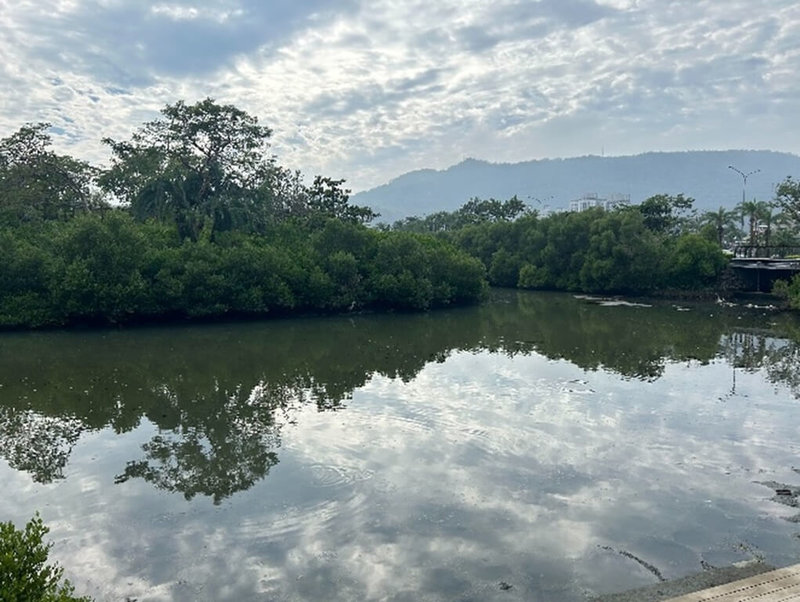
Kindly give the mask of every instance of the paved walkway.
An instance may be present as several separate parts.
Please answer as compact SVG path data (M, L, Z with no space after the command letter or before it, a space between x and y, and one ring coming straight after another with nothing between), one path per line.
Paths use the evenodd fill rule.
M800 602L800 563L785 568L767 572L729 583L667 600L666 602Z

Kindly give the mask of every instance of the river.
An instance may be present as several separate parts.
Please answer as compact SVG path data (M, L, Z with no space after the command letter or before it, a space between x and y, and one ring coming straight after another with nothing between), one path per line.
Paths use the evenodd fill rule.
M80 593L102 600L539 600L578 601L753 558L782 567L800 558L800 458L800 321L795 316L744 306L609 303L568 295L496 290L486 305L420 314L382 314L198 325L0 334L0 518L21 525L38 510L51 530L52 552Z

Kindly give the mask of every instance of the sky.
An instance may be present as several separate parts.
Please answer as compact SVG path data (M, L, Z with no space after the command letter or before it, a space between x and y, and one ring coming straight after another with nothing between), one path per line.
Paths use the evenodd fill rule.
M166 105L182 100L190 104L207 97L244 109L273 130L272 149L281 164L307 174L345 178L353 191L371 188L413 169L448 167L468 157L497 162L590 155L625 155L651 151L736 149L765 149L800 153L800 4L795 0L229 0L147 2L142 0L0 0L0 138L10 135L26 122L51 122L55 149L99 165L108 164L109 153L101 138L125 139Z

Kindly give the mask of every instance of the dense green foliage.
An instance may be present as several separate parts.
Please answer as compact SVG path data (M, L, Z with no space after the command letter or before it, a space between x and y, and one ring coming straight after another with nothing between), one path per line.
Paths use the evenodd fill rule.
M376 216L371 209L351 205L343 181L317 175L307 186L299 173L284 169L267 153L271 131L242 110L207 99L190 106L182 102L165 107L161 118L145 124L127 141L104 140L112 150L112 165L104 171L50 152L46 124L29 125L0 142L0 306L0 326L41 326L77 323L121 323L136 320L231 315L251 315L295 311L339 311L374 307L416 310L480 300L487 286L481 264L445 241L410 234L370 230L364 225Z
M415 310L479 300L486 290L481 263L444 241L411 234L382 232L332 218L311 226L292 222L275 225L264 235L228 232L213 241L181 239L174 228L153 221L139 223L123 211L112 211L103 215L85 215L64 223L51 223L36 227L0 230L0 252L6 260L0 264L0 326L37 326L76 323L123 323L131 320L229 315L256 315L294 311L335 311L379 307Z
M776 188L776 198L777 204L785 215L796 225L800 225L800 181L794 179L789 177Z
M138 220L152 219L174 223L181 237L196 240L202 236L212 239L219 233L233 230L262 233L272 224L291 218L333 218L362 223L368 222L376 216L369 208L348 205L349 191L342 187L344 181L317 176L310 186L305 186L299 173L288 171L277 164L274 156L267 155L271 129L259 125L257 119L232 105L219 105L209 98L191 106L181 101L162 110L163 118L145 124L127 141L103 140L112 150L112 166L98 177L98 183L104 190L124 202Z
M800 310L800 275L797 275L789 281L779 280L774 284L773 293L783 298L789 308L796 310Z
M409 232L424 233L439 233L457 230L470 225L511 221L530 212L526 204L515 196L505 202L492 198L486 200L475 197L454 212L440 211L423 217L411 216L399 221L392 225L393 229Z
M10 522L0 523L0 600L7 602L89 602L90 598L73 596L74 589L67 579L62 582L63 569L57 565L48 565L47 560L51 544L43 544L43 538L49 531L38 515L29 521L23 530L19 530Z
M659 194L644 200L637 208L643 219L644 225L653 232L661 233L678 234L682 229L682 223L685 219L685 213L691 211L694 200L681 194L674 196Z
M662 289L700 289L714 285L728 263L719 245L687 227L689 220L681 214L690 208L692 200L681 196L658 195L637 206L611 211L597 209L581 212L558 213L542 218L530 211L518 219L474 220L459 228L446 231L444 235L470 254L480 259L486 268L490 283L497 286L590 292L640 294ZM403 230L423 222L405 221L393 227ZM470 207L466 204L457 214L467 213ZM716 229L710 238L716 238Z
M779 188L776 203L742 203L736 215L723 209L698 217L692 210L693 198L657 194L636 206L605 212L560 213L541 218L516 196L506 201L472 199L457 211L407 218L390 227L366 228L376 215L370 208L351 205L344 181L318 175L307 186L300 173L282 168L268 152L271 130L238 108L207 99L189 106L181 101L163 108L161 118L145 124L126 141L104 140L112 152L111 166L103 170L51 151L46 124L26 125L0 143L0 327L30 327L79 323L120 323L138 320L374 308L421 309L480 300L488 283L499 286L593 292L641 294L661 289L700 289L713 286L727 264L720 247L742 240L747 216L750 242L791 241L794 233L785 225L797 205L797 184L789 178Z
M47 133L48 123L24 125L19 131L0 141L0 225L14 226L25 223L68 219L78 214L102 208L103 203L91 193L90 184L98 171L87 164L67 156L57 155L50 150L51 139Z

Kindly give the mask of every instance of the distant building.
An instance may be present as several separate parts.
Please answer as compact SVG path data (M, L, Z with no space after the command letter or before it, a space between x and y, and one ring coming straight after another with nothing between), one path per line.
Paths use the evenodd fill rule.
M578 199L574 200L569 203L569 211L576 212L585 211L589 209L599 207L609 211L619 207L630 205L630 195L617 194L613 194L606 198L599 197L597 193L586 193Z

